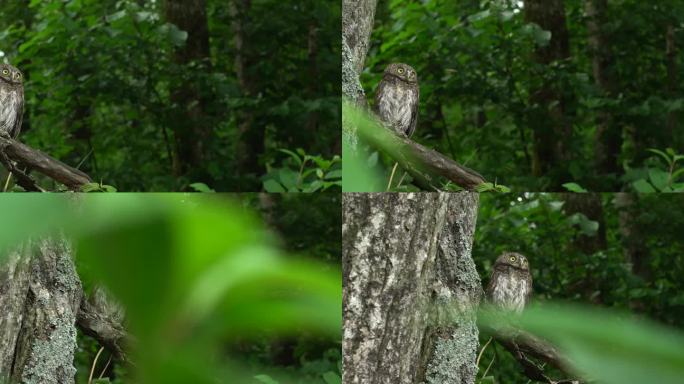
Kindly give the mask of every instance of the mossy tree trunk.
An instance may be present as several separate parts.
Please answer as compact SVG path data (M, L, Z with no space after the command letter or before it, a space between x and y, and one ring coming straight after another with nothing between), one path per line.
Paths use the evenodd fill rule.
M0 382L7 380L13 383L68 384L75 382L74 354L77 346L77 327L85 334L94 338L112 353L118 363L126 360L123 344L129 338L123 327L123 311L102 288L96 286L89 298L85 296L73 261L71 245L62 236L25 241L21 246L0 256Z
M73 383L76 370L73 365L74 353L76 346L76 320L82 296L81 284L72 261L69 246L64 240L43 239L34 241L28 241L20 247L6 255L0 268L0 356L0 378L18 383L65 384Z
M377 0L343 0L342 5L342 92L343 98L352 102L357 106L364 108L368 105L359 77L363 69L370 42L370 38L374 24ZM344 121L343 115L343 140L352 149L356 149L357 138L356 133L356 127Z
M345 194L343 198L343 382L347 384L358 383L474 383L477 370L475 363L478 346L478 331L473 310L479 305L482 292L480 279L471 256L478 204L478 194L462 192L447 194L428 193L392 194Z

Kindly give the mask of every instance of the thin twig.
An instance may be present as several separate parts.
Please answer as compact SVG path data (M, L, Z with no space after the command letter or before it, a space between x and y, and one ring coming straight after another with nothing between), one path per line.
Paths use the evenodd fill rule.
M106 370L109 366L112 361L113 357L111 354L105 366L101 372L98 378L99 379L101 379L103 376Z
M491 367L494 361L495 361L496 355L495 355L490 362L488 366L483 374L481 378L482 378L486 377L486 375Z
M103 352L104 348L105 347L101 347L97 353L92 364L89 376L88 383L89 384L91 384L95 368L100 355Z
M490 344L493 339L493 337L490 337L489 339L482 348L477 358L476 362L476 366L479 367L479 363L482 356L486 347Z

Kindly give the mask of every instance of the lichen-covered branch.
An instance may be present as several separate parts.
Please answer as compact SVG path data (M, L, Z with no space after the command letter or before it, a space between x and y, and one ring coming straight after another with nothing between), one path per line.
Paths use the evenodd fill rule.
M368 104L359 77L362 70L369 47L371 34L373 27L377 0L343 0L342 6L342 93L344 98L351 101L357 106L365 109ZM343 115L343 137L346 145L355 150L357 146L356 127L345 120Z
M41 173L75 191L80 190L81 186L92 182L91 178L83 172L65 164L14 139L0 135L0 150L8 159L26 166L31 169ZM35 191L40 190L35 183L28 176L19 174L18 182L25 190Z

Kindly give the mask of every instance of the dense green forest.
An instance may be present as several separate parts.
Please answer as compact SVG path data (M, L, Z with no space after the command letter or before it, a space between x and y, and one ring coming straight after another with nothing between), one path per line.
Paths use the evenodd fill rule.
M633 0L525 0L407 1L389 0L378 2L371 42L361 79L371 105L375 87L388 63L401 62L416 68L420 89L420 108L417 127L412 139L480 172L489 182L496 182L520 191L563 191L572 190L652 192L684 189L682 171L677 172L676 156L684 153L684 132L682 128L684 49L684 2L673 0L652 2ZM387 181L394 161L386 158L378 167Z
M680 214L684 209L684 195L586 194L555 194L523 193L525 194L482 195L473 249L473 257L486 285L495 257L505 251L519 252L528 257L534 284L533 303L550 305L553 301L563 301L629 313L628 317L635 319L647 318L674 328L684 329L684 283L681 278L684 267L684 241L681 235L684 231L684 222ZM484 352L480 366L480 376L494 359L488 375L496 377L496 382L527 382L515 360L501 347L490 347ZM647 339L639 348L645 349L633 357L648 369L655 370L659 363L648 360L646 350L650 342L655 350L661 346L656 342ZM629 357L623 355L615 360L616 364L629 364ZM593 328L592 324L578 324L578 328ZM606 375L620 376L606 367ZM610 328L599 332L611 334ZM487 338L482 337L481 345L486 344ZM621 340L619 336L612 340L617 343Z
M340 383L341 367L340 195L332 193L308 194L121 194L84 195L76 202L63 195L13 195L0 200L0 208L11 221L6 221L0 235L0 303L10 303L22 281L28 280L33 288L41 285L41 276L51 276L41 300L26 300L24 310L27 314L64 292L83 291L85 301L75 307L82 313L91 306L99 310L99 317L123 328L124 336L113 341L95 328L95 332L80 320L67 324L67 340L60 343L61 316L33 320L37 335L11 338L0 347L0 355L20 355L25 347L67 357L66 366L78 383L298 383ZM24 371L22 383L32 369L53 382L55 362L47 358L47 372L16 359L18 367L0 362L0 378L15 377L17 371ZM33 239L66 236L68 245L56 248L46 243L32 243ZM4 312L0 323L3 337L15 328ZM49 263L39 249L51 249L47 255L61 255L58 263ZM69 313L75 309L61 301L58 313ZM33 257L17 264L25 254L34 248ZM39 348L33 338L51 340ZM69 271L75 263L77 273L70 277ZM38 217L43 225L34 225Z
M0 3L0 60L12 64L24 73L25 102L24 125L18 140L88 174L95 181L122 191L168 191L213 189L219 191L315 191L338 187L340 176L340 6L335 0L265 1L106 0L40 1L20 0ZM51 190L58 188L44 177L40 183Z

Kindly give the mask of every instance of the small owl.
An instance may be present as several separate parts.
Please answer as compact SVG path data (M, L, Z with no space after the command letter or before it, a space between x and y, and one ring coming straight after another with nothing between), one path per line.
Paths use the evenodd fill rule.
M529 270L529 265L527 259L521 254L510 252L505 252L497 258L494 264L492 275L486 290L487 296L490 303L503 310L518 313L522 311L532 295L532 277Z
M8 64L0 64L0 130L14 139L20 132L22 121L24 100L23 79L22 73L16 68Z
M419 86L416 72L410 65L399 63L394 63L387 66L384 72L383 78L378 85L376 89L375 100L375 112L383 122L400 134L410 137L413 133L416 127L418 114L419 100Z

